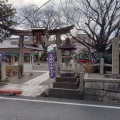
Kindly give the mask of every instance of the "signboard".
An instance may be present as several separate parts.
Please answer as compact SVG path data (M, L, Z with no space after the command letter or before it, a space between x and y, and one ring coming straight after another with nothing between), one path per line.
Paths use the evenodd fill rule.
M4 55L4 54L5 53L0 51L0 64L2 61L2 59Z
M55 78L55 62L54 57L55 53L53 52L48 52L48 62L49 74L50 78Z

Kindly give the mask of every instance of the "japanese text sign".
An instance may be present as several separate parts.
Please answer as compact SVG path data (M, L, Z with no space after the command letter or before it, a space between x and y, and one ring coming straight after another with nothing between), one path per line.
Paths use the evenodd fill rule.
M48 65L50 78L55 78L55 62L54 57L55 53L53 52L48 52Z

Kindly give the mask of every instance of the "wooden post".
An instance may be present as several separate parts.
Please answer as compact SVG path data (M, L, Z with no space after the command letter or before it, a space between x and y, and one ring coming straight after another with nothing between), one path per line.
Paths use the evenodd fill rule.
M33 64L33 55L31 53L31 64Z
M24 43L23 45L24 40L24 36L22 35L20 35L19 42L19 57L18 70L18 78L22 78L23 76L23 70L24 56Z
M12 54L10 57L10 65L12 65Z
M1 79L3 82L6 78L6 68L5 61L2 61L1 64Z
M57 32L56 37L57 51L57 60L56 71L56 75L58 75L60 70L60 66L62 62L62 54L60 49L59 48L61 45L61 40L60 33L58 33Z
M32 64L32 58L31 54L29 55L30 59L30 64Z
M38 50L38 65L40 65L40 54Z
M15 56L11 56L11 64L14 65L15 60Z
M13 64L15 64L15 56L13 56Z

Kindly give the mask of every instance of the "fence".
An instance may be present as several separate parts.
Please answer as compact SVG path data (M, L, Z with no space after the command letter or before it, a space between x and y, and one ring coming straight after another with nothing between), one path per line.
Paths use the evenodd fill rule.
M70 62L69 66L65 66L67 65L64 63L61 64L60 69L63 70L61 69L66 69L73 70L76 74L80 74L82 72L90 72L90 70L90 69L91 69L96 66L100 66L100 74L104 74L104 66L112 67L112 64L108 64L104 63L104 59L102 57L100 60L100 63L96 64L90 63L82 64L84 63L78 63L74 60ZM85 68L88 68L89 70L88 71L85 71Z

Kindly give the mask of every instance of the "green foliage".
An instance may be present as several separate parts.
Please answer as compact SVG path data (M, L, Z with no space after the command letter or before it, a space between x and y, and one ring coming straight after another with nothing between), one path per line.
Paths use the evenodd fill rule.
M106 63L111 64L112 62L112 55L107 53L97 53L96 56L96 63L100 63L100 59L103 58L104 58L104 63Z
M40 57L40 61L42 62L46 62L46 57L47 57L45 53L43 52ZM38 59L38 53L35 54L36 59Z
M35 57L37 61L38 58L38 53L35 53L34 57Z
M40 61L45 62L46 61L46 57L44 53L42 53L40 59Z
M12 80L8 77L3 81L6 83L10 82Z
M75 55L75 59L77 60L82 59L89 59L89 55L90 55L88 50L84 49L81 51L80 52L80 53Z
M80 54L81 59L89 59L89 52L86 50L82 50Z
M96 61L94 62L99 63L100 63L100 59L103 58L104 58L104 63L111 64L112 62L112 55L107 53L97 53L96 56ZM100 73L100 66L94 66L94 72L96 73ZM104 73L106 73L106 71L111 71L111 67L105 66L104 67Z
M10 36L10 29L9 29L11 26L16 24L16 21L15 23L13 19L15 16L16 11L13 7L12 9L12 5L7 3L5 0L0 0L0 38L1 42L3 38L4 40L5 38Z

